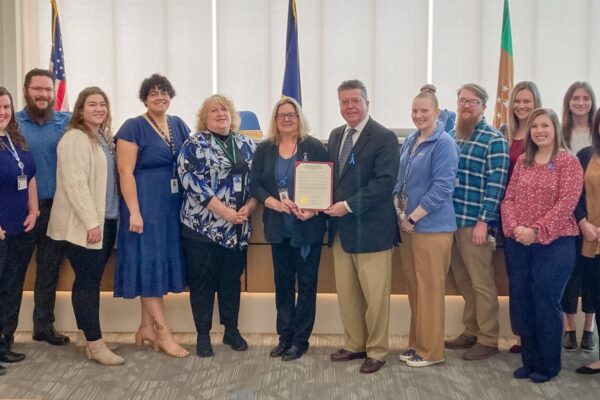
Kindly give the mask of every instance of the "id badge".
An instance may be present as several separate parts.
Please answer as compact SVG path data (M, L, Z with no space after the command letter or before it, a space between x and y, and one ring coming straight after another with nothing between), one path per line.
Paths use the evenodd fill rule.
M177 178L172 178L170 181L171 193L174 194L179 193L178 182Z
M26 190L28 186L27 183L27 175L23 174L17 177L17 187L18 191Z
M238 193L242 192L242 175L240 174L234 174L233 177L233 186L234 192Z
M280 200L280 201L287 200L289 200L289 196L287 188L280 188L278 189Z

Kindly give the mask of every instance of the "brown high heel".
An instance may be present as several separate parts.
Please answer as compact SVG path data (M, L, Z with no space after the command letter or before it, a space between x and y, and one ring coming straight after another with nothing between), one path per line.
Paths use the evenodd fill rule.
M140 326L135 334L135 344L140 347L147 343L154 346L156 339L156 333L154 330L152 325L146 325L144 326ZM153 337L146 332L149 330L154 334Z
M157 352L163 351L166 355L177 358L183 358L188 356L189 352L175 341L173 337L171 332L166 330L164 327L157 323L156 322L155 327L157 335L154 343L154 351Z

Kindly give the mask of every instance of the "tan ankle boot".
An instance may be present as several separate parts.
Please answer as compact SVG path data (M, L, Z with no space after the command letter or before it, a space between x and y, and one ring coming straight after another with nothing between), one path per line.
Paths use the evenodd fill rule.
M113 353L107 346L102 339L94 341L88 341L87 344L86 353L89 359L93 360L103 365L120 365L125 362L123 358Z
M82 330L78 330L77 339L75 343L76 348L77 347L86 347L87 345L87 341L84 333ZM114 351L119 347L117 343L106 343L105 341L105 343L109 350Z

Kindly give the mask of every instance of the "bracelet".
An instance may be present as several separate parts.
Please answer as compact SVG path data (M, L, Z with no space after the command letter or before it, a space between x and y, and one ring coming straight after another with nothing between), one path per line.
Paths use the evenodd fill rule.
M40 210L29 210L28 214L30 215L33 214L37 216L35 217L39 217L40 215Z

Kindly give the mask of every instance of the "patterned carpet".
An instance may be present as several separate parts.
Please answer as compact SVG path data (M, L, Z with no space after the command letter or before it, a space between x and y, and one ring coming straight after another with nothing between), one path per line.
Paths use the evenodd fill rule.
M278 342L275 335L254 334L246 336L250 345L248 352L238 353L221 344L221 334L213 335L215 357L202 359L194 355L184 359L174 359L153 351L148 347L141 349L133 345L133 334L109 334L104 336L110 341L120 343L117 353L126 359L126 365L119 367L104 367L87 360L83 349L71 345L59 348L31 341L29 333L19 333L13 350L26 353L27 359L20 363L7 366L7 374L0 378L0 399L58 399L99 400L103 399L168 400L215 399L238 400L269 399L324 399L328 400L379 399L475 399L484 400L511 399L598 399L600 395L600 375L589 377L574 374L573 369L598 358L598 352L587 354L581 352L563 353L563 370L559 377L548 383L539 385L513 379L511 372L520 365L519 356L505 352L511 343L505 340L501 342L502 354L487 360L468 362L460 358L461 351L447 351L447 363L420 369L409 368L397 359L398 350L407 345L407 337L390 337L390 347L395 350L388 356L387 363L380 372L366 376L359 373L360 360L344 363L331 363L328 355L342 344L342 336L320 335L311 337L311 347L306 355L298 361L285 363L278 359L269 358L268 351ZM194 353L195 334L178 334L177 338Z

